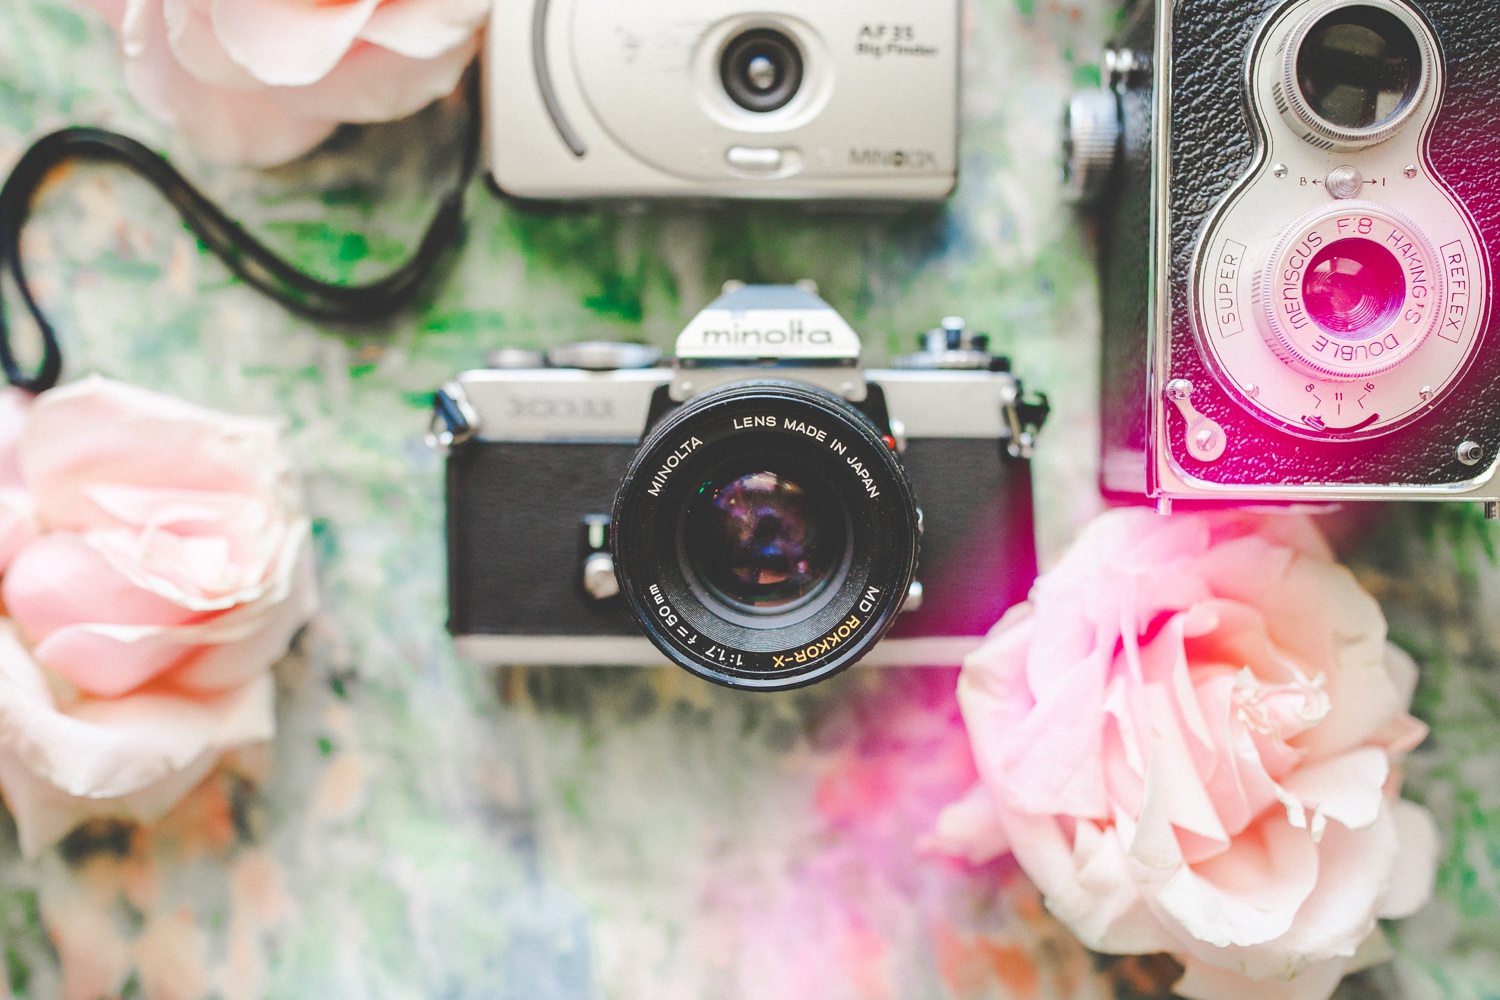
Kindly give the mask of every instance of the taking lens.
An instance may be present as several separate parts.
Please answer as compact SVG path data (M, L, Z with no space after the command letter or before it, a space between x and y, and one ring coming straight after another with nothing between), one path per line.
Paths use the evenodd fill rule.
M1310 110L1323 121L1343 130L1377 129L1394 121L1411 105L1421 89L1424 70L1421 47L1411 28L1390 10L1368 5L1351 5L1338 8L1321 18L1306 32L1296 55L1296 83Z
M1359 238L1345 238L1326 246L1311 260L1303 284L1303 300L1313 321L1328 332L1358 339L1374 338L1390 325L1405 302L1407 291L1406 279L1400 264L1389 250L1375 241Z
M801 51L793 40L782 32L768 28L756 28L742 33L729 41L721 58L720 75L725 91L736 104L752 112L765 113L782 108L796 95L802 82L803 66Z
M735 687L775 690L800 686L836 673L861 658L896 620L914 574L917 549L917 513L905 474L881 431L859 410L825 391L797 383L749 380L709 392L668 414L647 437L621 484L614 507L612 541L621 591L645 634L670 660L709 680Z

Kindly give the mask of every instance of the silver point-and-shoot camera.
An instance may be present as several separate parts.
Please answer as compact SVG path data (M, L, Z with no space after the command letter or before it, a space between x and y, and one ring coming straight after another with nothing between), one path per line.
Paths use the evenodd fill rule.
M808 3L777 9L724 0L684 4L647 0L496 0L487 42L485 94L490 171L499 190L522 199L677 197L844 200L941 200L953 189L957 172L959 0L868 0L862 3Z

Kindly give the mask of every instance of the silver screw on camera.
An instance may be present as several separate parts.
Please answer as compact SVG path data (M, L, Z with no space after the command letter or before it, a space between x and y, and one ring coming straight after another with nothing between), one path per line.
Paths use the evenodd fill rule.
M1479 443L1472 441L1465 441L1457 447L1457 457L1465 466L1473 466L1479 464L1484 456L1484 449Z

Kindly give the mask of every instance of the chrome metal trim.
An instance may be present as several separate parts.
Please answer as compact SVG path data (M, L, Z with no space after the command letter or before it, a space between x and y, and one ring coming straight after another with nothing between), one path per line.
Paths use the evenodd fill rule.
M1147 239L1156 253L1148 256L1148 285L1146 351L1149 360L1146 389L1148 401L1146 439L1158 454L1169 446L1165 436L1168 424L1159 405L1159 385L1167 369L1170 341L1170 289L1163 287L1171 275L1171 221L1170 192L1172 144L1169 129L1174 65L1171 44L1175 0L1157 0L1155 53L1152 62L1153 94L1152 147L1152 208ZM1148 463L1146 470L1147 496L1157 497L1160 486L1156 463Z
M556 95L552 80L547 53L547 26L551 0L536 0L533 12L531 43L533 64L539 93L556 130L575 157L582 158L588 151L586 145L568 120Z

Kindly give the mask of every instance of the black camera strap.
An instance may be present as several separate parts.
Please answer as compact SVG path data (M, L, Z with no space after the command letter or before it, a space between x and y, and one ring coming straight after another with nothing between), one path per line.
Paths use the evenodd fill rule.
M54 328L41 311L26 281L19 241L38 191L54 168L76 159L116 164L142 176L162 193L205 247L218 256L235 275L297 315L319 322L361 324L382 320L408 305L432 272L440 255L457 240L462 222L464 196L478 164L481 127L477 66L470 66L462 85L470 117L458 178L438 208L411 258L393 271L369 284L347 285L323 281L294 268L217 207L164 158L136 140L101 128L69 127L39 138L23 155L0 190L0 273L9 272L41 334L43 354L35 372L24 371L15 358L3 304L0 300L0 363L10 384L35 394L55 386L62 369L61 351Z

